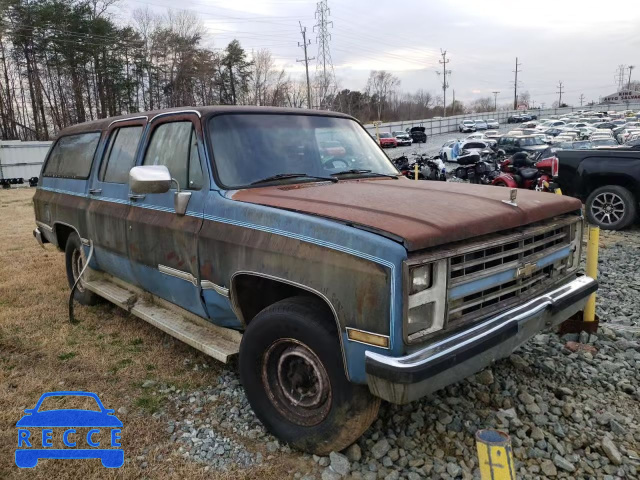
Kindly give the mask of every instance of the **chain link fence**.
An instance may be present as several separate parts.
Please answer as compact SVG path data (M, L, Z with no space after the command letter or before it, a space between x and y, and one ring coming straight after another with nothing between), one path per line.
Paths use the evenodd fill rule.
M544 118L548 118L553 115L559 117L580 110L597 112L608 111L640 110L640 103L618 104L598 105L591 107L577 107L519 110L513 110L473 113L442 118L435 118L419 120L398 121L382 123L379 127L380 132L407 131L405 129L417 126L423 126L428 136L452 132L457 132L460 122L466 119L475 120L480 119L487 120L491 119L496 120L501 124L506 124L508 117L517 114L527 113L536 115L538 119ZM365 127L370 133L375 134L375 125L366 123Z

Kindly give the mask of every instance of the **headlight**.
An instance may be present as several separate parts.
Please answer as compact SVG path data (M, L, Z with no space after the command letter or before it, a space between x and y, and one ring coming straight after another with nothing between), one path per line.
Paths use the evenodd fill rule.
M424 290L431 287L432 277L432 264L428 264L415 268L411 272L411 285L410 294L414 294Z
M447 259L417 266L409 269L409 282L407 300L405 331L405 336L408 343L412 343L431 333L442 329L444 324L446 305Z

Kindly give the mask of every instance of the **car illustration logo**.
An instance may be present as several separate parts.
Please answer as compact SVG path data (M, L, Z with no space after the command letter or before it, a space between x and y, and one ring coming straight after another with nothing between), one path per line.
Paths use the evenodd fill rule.
M40 459L76 459L99 458L105 468L118 468L124 464L124 450L120 448L122 422L113 414L114 410L105 408L96 393L80 391L59 391L45 393L40 398L33 409L25 409L26 414L17 422L18 432L18 448L15 452L15 464L21 468L34 468ZM95 400L98 410L72 409L59 409L41 410L43 402L50 397L86 397Z

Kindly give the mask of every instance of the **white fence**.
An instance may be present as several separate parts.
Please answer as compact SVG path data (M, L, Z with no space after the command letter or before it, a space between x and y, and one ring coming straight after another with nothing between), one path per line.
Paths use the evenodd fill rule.
M423 126L428 136L458 131L458 127L461 121L465 119L482 119L486 120L491 119L497 120L500 124L507 123L507 118L515 114L528 113L536 115L538 119L543 118L548 118L552 115L562 116L572 112L580 110L600 112L605 111L640 110L640 103L618 104L598 105L591 107L576 107L540 109L532 109L525 111L514 110L473 113L442 118L437 118L417 120L401 121L383 123L379 126L380 132L404 131L408 128L416 126ZM365 128L372 133L375 133L375 125L366 123Z
M41 168L52 142L48 141L0 141L0 179L15 178L21 178L28 180L29 178L39 176Z

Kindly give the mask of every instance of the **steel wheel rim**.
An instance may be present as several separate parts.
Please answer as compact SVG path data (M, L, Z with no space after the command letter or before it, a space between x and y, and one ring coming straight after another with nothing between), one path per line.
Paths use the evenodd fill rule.
M265 390L271 402L279 413L292 422L304 426L312 426L318 424L326 418L331 407L332 395L329 377L324 366L318 357L310 348L300 341L290 338L284 338L276 341L268 348L263 357L262 370L262 379Z
M83 257L80 249L74 249L72 255L71 263L74 282L77 282L84 265ZM79 292L84 292L84 288L81 280L76 287Z
M602 192L595 197L591 206L591 212L593 216L600 224L607 225L611 225L620 222L625 215L626 209L623 199L617 194L610 192Z

